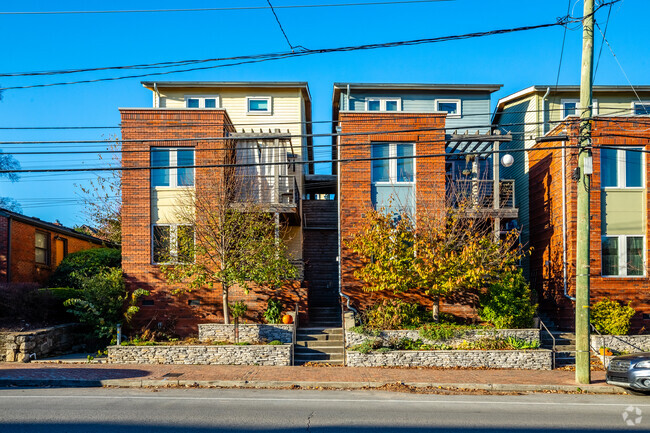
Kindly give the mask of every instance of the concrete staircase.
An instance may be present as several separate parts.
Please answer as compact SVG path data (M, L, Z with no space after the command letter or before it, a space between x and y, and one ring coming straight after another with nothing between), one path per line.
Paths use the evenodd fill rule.
M310 319L308 327L299 327L297 331L294 358L294 365L302 365L309 362L316 363L326 363L336 365L343 365L344 361L344 342L340 307L311 307L309 311Z
M551 334L555 339L555 367L575 366L576 344L576 336L574 332L560 330L551 319L543 314L539 314L540 318L549 330ZM540 344L541 348L553 350L553 340L547 331L542 328ZM599 362L598 358L592 351L591 356L592 362Z

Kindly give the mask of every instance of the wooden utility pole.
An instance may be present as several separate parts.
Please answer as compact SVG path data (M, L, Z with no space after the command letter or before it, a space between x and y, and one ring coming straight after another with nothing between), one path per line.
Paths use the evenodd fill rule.
M590 287L590 182L593 168L591 146L592 89L593 63L594 0L584 0L582 61L581 72L580 102L579 153L578 162L579 178L577 190L577 231L576 254L576 301L575 310L576 352L576 382L580 384L590 384L590 330L589 325Z

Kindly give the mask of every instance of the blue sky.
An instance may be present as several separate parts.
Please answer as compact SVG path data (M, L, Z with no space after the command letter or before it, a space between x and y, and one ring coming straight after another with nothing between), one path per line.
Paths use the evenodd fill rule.
M289 48L270 10L74 15L0 15L0 40L4 41L0 73L95 67L276 52ZM503 83L503 89L492 96L494 100L534 84L555 84L564 29L556 28L436 44L358 52L319 55L226 68L175 74L154 78L163 80L260 81L308 81L312 95L314 120L331 120L332 82ZM513 0L457 0L415 4L332 8L278 9L277 13L292 44L311 49L434 37L553 22L556 18L566 14L568 0L525 1ZM0 104L0 127L41 126L118 126L118 107L151 107L151 93L140 86L141 78L109 82L6 91ZM84 223L81 205L76 201L78 186L97 174L25 174L16 184L0 178L0 196L11 196L20 202L25 214L70 225ZM650 46L643 37L650 12L650 2L643 0L625 0L613 5L607 37L632 84L649 84ZM122 1L100 2L26 0L0 5L0 11L15 11L194 8L240 6L266 6L266 0L214 1ZM0 141L75 140L106 140L120 130L14 131L0 130ZM582 28L575 24L567 33L560 84L579 84ZM96 166L99 162L96 155L17 156L23 168ZM28 77L0 78L0 87L122 75L118 70L47 78ZM603 49L595 84L629 84L607 47ZM347 0L273 0L273 5L343 3ZM42 145L16 146L0 145L5 152L23 150L51 150ZM582 0L570 0L574 16L582 15ZM329 149L317 148L316 159L329 159ZM608 13L605 7L596 17L603 27ZM314 132L329 132L328 125L317 125ZM79 149L97 149L99 145L77 145ZM600 47L600 33L596 32L596 56ZM314 144L329 144L324 137Z

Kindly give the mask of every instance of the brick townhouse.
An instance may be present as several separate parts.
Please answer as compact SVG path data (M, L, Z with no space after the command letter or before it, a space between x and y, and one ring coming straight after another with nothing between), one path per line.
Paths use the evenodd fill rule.
M341 136L333 142L333 158L342 160L332 168L338 175L341 263L340 275L341 293L349 298L354 308L363 309L392 294L363 291L363 283L354 277L354 272L360 265L358 258L346 247L365 211L371 208L402 208L416 215L421 211L440 209L447 205L450 186L480 189L482 194L481 207L485 207L498 233L510 226L517 216L517 210L513 207L512 184L500 179L498 159L492 158L491 150L497 148L500 141L507 141L511 137L493 134L490 125L490 94L499 89L499 85L374 84L338 83L334 86L333 110L334 126ZM471 307L460 305L443 304L443 311L464 315L471 315ZM430 300L411 294L403 294L402 298L430 306ZM471 125L482 125L476 132L456 131ZM466 158L466 152L475 152L475 157Z
M637 330L650 327L650 280L647 269L648 239L648 171L647 154L650 135L650 122L647 116L604 116L596 117L592 126L593 160L590 194L591 228L590 232L591 304L605 297L625 303L629 301L637 313L633 318L633 328ZM570 117L554 128L533 146L528 156L530 163L530 227L532 252L531 259L531 285L539 295L540 309L557 320L563 328L574 328L574 304L571 298L575 293L576 214L577 184L572 178L577 166L577 150L570 147L577 145L579 122L576 117Z
M258 198L266 211L276 214L279 221L287 227L283 240L297 266L302 270L301 197L305 172L309 173L310 165L300 163L311 158L310 96L306 83L160 82L146 82L142 85L153 92L153 108L121 108L123 148L123 180L122 213L123 270L129 289L144 288L150 290L151 295L143 300L137 324L173 328L174 332L184 335L196 333L198 323L223 321L219 288L174 294L175 290L187 289L182 284L174 286L167 283L159 269L165 257L176 257L181 236L193 236L192 228L182 224L177 211L189 193L208 198L218 176L228 176L228 170L214 167L235 161L252 164L246 173L237 172L238 176L247 176L254 180ZM270 294L256 288L246 295L239 287L230 290L230 302L243 300L247 303L249 320L259 320ZM307 301L306 288L302 279L288 284L274 296L283 300L286 311L293 311L296 305L305 316ZM171 168L148 169L155 166Z

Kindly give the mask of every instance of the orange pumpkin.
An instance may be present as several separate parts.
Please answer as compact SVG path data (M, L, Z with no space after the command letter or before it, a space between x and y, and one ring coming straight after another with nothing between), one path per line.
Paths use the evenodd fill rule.
M285 324L292 324L293 322L293 318L291 315L285 314L282 318L282 322Z

